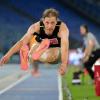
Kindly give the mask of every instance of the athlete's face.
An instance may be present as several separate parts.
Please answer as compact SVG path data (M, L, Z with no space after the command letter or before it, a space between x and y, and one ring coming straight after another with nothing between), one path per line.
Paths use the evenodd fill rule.
M57 23L57 21L56 17L45 17L43 20L43 21L45 28L46 34L50 35L51 33L52 35L53 30L54 30Z

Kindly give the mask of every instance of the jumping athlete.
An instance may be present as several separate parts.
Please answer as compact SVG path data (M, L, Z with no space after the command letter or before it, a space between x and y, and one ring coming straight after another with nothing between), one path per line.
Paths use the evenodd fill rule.
M38 68L36 66L36 62L39 61L46 63L52 63L58 61L60 57L61 58L61 62L58 71L61 75L64 75L66 71L68 65L67 64L68 59L69 41L68 36L69 38L69 31L65 23L61 21L58 19L58 15L59 15L57 10L52 8L48 8L50 9L47 9L43 12L42 19L39 21L31 25L26 33L11 49L2 57L0 61L0 65L1 65L8 62L8 61L12 55L21 50L23 50L22 48L28 44L32 36L35 36L35 41L29 49L29 52L27 47L27 50L28 52L26 57L28 58L28 62L33 64L34 72L36 75L38 72ZM25 47L24 50L26 50ZM25 56L24 54L23 56ZM27 60L26 61L27 63Z

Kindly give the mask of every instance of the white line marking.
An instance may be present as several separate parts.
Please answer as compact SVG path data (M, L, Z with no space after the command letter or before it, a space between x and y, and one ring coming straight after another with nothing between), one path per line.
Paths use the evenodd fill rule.
M26 79L31 75L29 74L26 75L22 77L22 78L15 82L10 85L4 89L0 91L0 95L9 90L18 84Z
M58 75L58 83L59 95L59 100L63 100L63 96L62 89L62 84L61 75Z

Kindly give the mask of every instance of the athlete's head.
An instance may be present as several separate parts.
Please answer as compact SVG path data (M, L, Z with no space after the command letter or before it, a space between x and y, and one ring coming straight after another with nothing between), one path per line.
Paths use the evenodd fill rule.
M45 27L45 32L46 30L48 34L51 34L53 31L57 23L58 16L59 14L57 10L52 8L48 8L50 9L47 9L44 11L42 16L44 25Z

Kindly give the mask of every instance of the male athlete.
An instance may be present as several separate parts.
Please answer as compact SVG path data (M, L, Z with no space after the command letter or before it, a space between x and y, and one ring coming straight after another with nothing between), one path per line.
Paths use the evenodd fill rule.
M52 8L48 8L50 9L47 9L43 12L42 19L39 21L31 25L26 33L11 49L2 57L0 61L0 65L7 63L11 56L20 50L24 45L28 44L32 36L36 36L35 37L36 42L32 45L28 54L28 56L29 62L35 64L35 62L40 61L46 63L51 63L56 62L59 58L60 56L61 60L61 63L59 67L58 72L62 75L64 75L66 71L68 58L69 42L69 38L68 40L69 35L69 31L65 23L61 21L58 19L58 15L59 15L57 10ZM34 67L35 71L35 73L38 73L38 71L36 67Z

